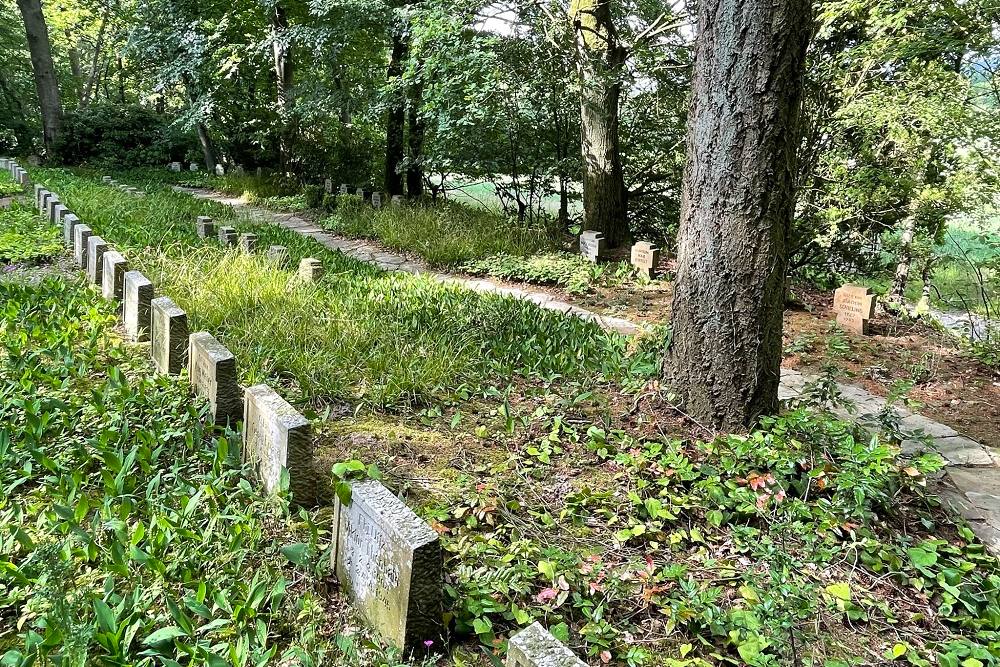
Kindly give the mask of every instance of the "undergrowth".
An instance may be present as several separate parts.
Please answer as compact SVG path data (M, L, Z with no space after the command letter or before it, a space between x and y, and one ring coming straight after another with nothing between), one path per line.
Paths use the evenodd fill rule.
M0 265L11 264L34 263L61 253L63 248L61 234L57 228L42 224L32 211L22 208L20 204L15 202L10 209L0 209Z

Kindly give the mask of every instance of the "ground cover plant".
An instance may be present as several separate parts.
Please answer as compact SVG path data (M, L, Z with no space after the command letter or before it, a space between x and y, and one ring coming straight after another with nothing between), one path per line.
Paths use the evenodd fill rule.
M63 248L61 233L54 227L40 225L34 213L15 202L10 209L0 209L0 265L35 263L61 253Z

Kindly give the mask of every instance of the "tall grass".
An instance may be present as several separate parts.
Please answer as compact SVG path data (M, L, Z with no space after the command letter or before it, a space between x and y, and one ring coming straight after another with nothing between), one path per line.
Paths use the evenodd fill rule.
M583 381L624 374L629 363L623 336L603 331L594 325L506 297L474 293L417 276L382 272L275 225L258 225L234 214L230 208L156 187L145 198L136 198L67 171L38 169L32 176L56 191L96 233L124 252L133 268L143 271L154 283L158 292L169 294L188 313L192 330L206 329L216 334L238 357L244 382L270 379L299 390L305 399L342 400L383 408L411 406L454 396L456 392L485 393L508 385L512 375L549 381L564 377ZM196 237L194 222L196 215L210 215L221 223L258 233L260 247L277 244L288 246L293 263L289 268L275 268L260 254L248 255ZM294 265L305 255L321 259L328 273L317 285L303 284L295 276Z

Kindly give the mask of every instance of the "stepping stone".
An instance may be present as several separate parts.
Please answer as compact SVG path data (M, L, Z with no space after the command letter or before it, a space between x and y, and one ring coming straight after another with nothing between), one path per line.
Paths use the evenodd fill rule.
M917 414L912 414L900 421L900 425L907 433L922 434L937 438L942 438L951 437L959 435L957 431L950 427Z

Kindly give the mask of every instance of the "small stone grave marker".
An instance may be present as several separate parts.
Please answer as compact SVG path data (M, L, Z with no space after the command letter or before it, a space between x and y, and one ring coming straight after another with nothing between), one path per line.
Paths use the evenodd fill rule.
M345 506L338 497L335 503L331 563L338 580L369 624L386 640L407 652L430 640L439 646L442 633L442 552L437 533L398 498L377 481L351 482L351 502Z
M339 194L345 195L349 193L349 188L347 184L341 184L339 190Z
M391 204L394 206L401 206L404 201L404 197L401 195L393 195L391 198Z
M114 181L113 180L110 176L103 176L102 179L102 183L105 184L110 184Z
M866 334L868 330L868 322L874 315L876 298L868 287L847 284L835 290L833 308L836 314L836 322L844 329L860 335Z
M56 207L60 205L61 201L56 197L49 198L48 204L46 210L46 217L50 223L55 224L56 222Z
M255 252L257 245L257 235L252 233L244 233L239 236L239 246L244 252L251 253Z
M80 222L79 217L72 213L67 213L63 219L63 235L64 245L71 247L74 243L74 229Z
M600 261L604 254L604 246L605 242L603 233L591 230L587 230L581 234L579 242L581 255L590 261L596 263Z
M12 198L8 197L2 197L0 200L0 209L10 209L12 204Z
M34 189L34 195L36 202L36 207L40 204L41 194L43 192L44 188L39 184L35 184Z
M38 209L40 215L44 215L47 209L49 199L55 196L49 191L43 190L41 193L39 202Z
M310 422L267 385L260 384L247 388L244 392L244 408L243 459L252 463L267 493L272 493L279 487L282 467L288 470L289 488L298 504L311 505L317 497L317 483L318 477L313 469L313 446Z
M195 394L208 399L214 419L216 424L230 424L234 427L243 414L242 392L238 383L235 356L208 332L199 332L190 335L189 341L188 358L189 379Z
M74 258L78 267L82 268L86 268L88 245L88 241L93 232L88 225L79 224L73 228L74 240Z
M506 667L587 667L585 663L536 621L513 636L509 640Z
M324 191L328 194L332 194L333 190L333 182L331 178L326 178L324 182Z
M126 271L124 278L124 298L123 315L125 331L129 339L135 342L141 342L149 340L151 328L151 304L154 292L153 285L144 275L137 271Z
M225 170L224 166L220 164L216 164L215 167L215 175L220 177L225 175Z
M157 371L162 374L177 375L186 366L189 337L186 313L175 304L169 297L163 296L151 300L152 323L151 338L151 355Z
M58 203L53 208L53 213L51 222L54 224L61 224L68 209L64 204Z
M199 171L199 165L196 163L191 162L189 166L189 170L192 172L196 172Z
M319 280L324 274L324 267L319 259L306 257L300 261L298 274L300 278L308 282L314 282Z
M288 261L290 256L287 247L280 245L271 245L268 250L267 255L268 259L280 268L284 266Z
M659 249L655 244L645 241L641 241L634 244L631 250L631 263L637 270L647 277L651 279L655 277L660 258L660 253Z
M235 246L237 241L237 234L235 228L231 227L220 227L218 233L218 239L221 244L225 246Z
M364 189L360 187L356 189L355 194L356 196L361 197L364 201L365 197L365 193Z
M382 207L382 197L381 193L377 192L373 192L371 196L371 203L374 208L378 209Z
M87 277L90 283L100 288L103 284L103 256L109 246L100 236L92 235L88 238L87 245Z
M124 276L128 269L128 262L117 250L107 250L103 255L103 265L101 290L104 298L111 301L122 301L124 293Z
M197 233L200 238L212 238L216 237L216 230L214 222L212 218L207 216L197 216Z
M179 162L174 162L170 163L170 170L174 172L178 172L182 171L182 164Z

